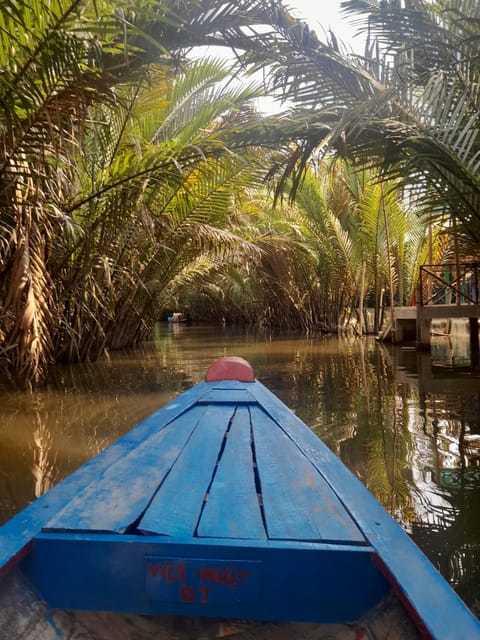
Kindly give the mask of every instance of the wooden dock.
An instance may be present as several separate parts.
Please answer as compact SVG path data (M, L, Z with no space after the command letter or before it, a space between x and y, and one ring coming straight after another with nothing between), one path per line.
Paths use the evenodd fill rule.
M380 336L380 340L398 344L413 341L419 349L431 349L432 321L465 318L469 320L470 342L473 365L477 365L480 359L478 320L480 316L480 310L479 265L474 263L458 265L423 265L420 270L420 278L416 298L416 305L394 307L392 316ZM445 274L457 274L447 281Z
M389 320L380 337L381 340L399 344L406 342L415 342L418 346L430 348L432 332L432 321L445 319L468 318L471 330L478 327L478 318L480 318L480 304L460 305L446 305L422 306L417 304L416 306L401 306L394 308L393 320Z

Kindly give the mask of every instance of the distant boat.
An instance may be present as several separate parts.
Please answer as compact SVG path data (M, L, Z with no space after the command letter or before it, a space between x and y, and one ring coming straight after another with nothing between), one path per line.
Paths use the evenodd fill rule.
M167 321L170 322L175 323L186 322L187 320L186 316L182 313L180 312L176 312L169 316L167 317Z
M401 640L419 638L475 640L480 637L480 623L404 531L351 472L299 418L255 378L251 366L242 358L226 357L213 362L203 381L170 402L0 528L0 629L10 629L7 640L46 640L76 638L73 625L80 624L82 640L153 638L152 626L179 615L182 619L250 621L290 621L293 625L316 624L315 639L328 630L330 638L370 638L358 631L379 624L383 630L374 637ZM258 628L255 637L274 640L282 625ZM304 637L304 627L292 627L288 638ZM261 635L269 627L272 634Z

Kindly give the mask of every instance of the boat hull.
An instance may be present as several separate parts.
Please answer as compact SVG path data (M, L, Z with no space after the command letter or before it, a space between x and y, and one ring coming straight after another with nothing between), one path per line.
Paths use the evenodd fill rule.
M23 563L22 570L37 587L47 602L54 608L128 612L152 615L163 614L269 620L303 621L325 623L357 621L389 592L389 584L376 565L371 549L363 548L358 550L327 545L320 549L317 545L299 545L294 549L281 545L232 544L219 540L204 544L163 542L152 536L96 536L88 535L42 534L36 538L34 550Z
M51 609L36 593L18 569L14 569L0 583L0 638L7 640L95 640L213 640L232 636L236 640L290 640L294 639L311 640L355 640L372 637L393 640L418 640L418 634L396 598L389 596L363 618L352 624L328 624L231 620L212 618L179 617L170 615L154 616L121 613Z
M298 417L256 379L248 364L238 358L225 359L212 366L204 381L172 401L38 500L0 529L0 572L7 576L16 565L50 609L149 615L165 615L207 619L223 618L342 625L366 618L392 596L422 637L447 640L480 638L480 623L407 535L359 481ZM0 614L9 616L0 599Z

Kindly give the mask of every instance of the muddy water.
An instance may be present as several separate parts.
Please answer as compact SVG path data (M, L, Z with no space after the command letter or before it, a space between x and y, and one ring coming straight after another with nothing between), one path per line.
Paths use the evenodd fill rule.
M212 359L225 355L240 355L252 362L256 376L297 413L355 473L411 535L474 611L480 613L480 522L480 371L469 368L468 338L463 334L433 338L432 354L418 354L414 349L385 346L372 339L344 339L317 336L275 335L259 331L238 331L218 328L159 325L156 340L137 351L114 353L97 363L70 367L57 366L45 388L29 394L15 389L5 381L0 386L0 524L174 396L201 380Z

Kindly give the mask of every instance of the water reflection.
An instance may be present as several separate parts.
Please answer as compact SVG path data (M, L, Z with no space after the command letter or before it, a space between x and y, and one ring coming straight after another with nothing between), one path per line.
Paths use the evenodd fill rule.
M466 366L469 356L467 335L462 345L457 335L457 344L445 344L445 338L434 338L432 342L432 354L400 350L393 353L394 363L393 368L398 380L408 384L412 391L418 393L418 415L422 418L421 427L415 434L415 451L408 469L413 518L409 530L412 536L427 555L476 613L480 615L480 601L478 597L480 578L480 416L479 408L480 380L479 371ZM443 351L445 358L440 358Z
M169 324L159 327L155 342L135 352L112 353L110 358L94 364L55 368L47 387L30 395L5 386L0 389L0 522L8 518L174 396L201 380L212 359L229 354L241 355L252 363L256 376L300 416L357 475L412 536L472 608L477 608L476 596L480 582L480 426L479 403L480 379L465 366L465 359L457 357L455 363L449 346L442 360L443 337L433 338L432 358L411 349L387 347L372 340L344 339L316 336L307 339L293 335L276 336L265 331L243 331Z
M73 367L57 367L46 388L31 394L8 388L0 389L0 522L6 521L15 513L104 448L180 391L191 386L191 380L180 372L174 374L165 367L155 349L150 348L141 352L122 354L100 363Z

